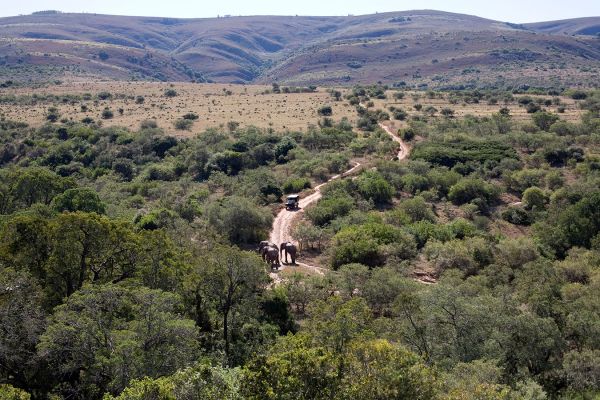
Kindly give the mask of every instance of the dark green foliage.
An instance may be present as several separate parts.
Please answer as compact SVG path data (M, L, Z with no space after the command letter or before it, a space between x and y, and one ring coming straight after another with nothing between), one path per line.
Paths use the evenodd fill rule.
M148 230L150 231L159 229L172 227L174 223L176 216L174 212L170 210L162 208L160 209L154 210L145 215L139 215L134 221L139 228L144 230Z
M101 115L103 119L111 119L114 117L114 113L108 108L106 108L102 111Z
M348 194L341 194L329 195L317 204L311 207L307 211L307 215L309 218L315 225L322 226L327 224L336 218L347 215L354 206L354 200Z
M499 193L499 188L480 179L464 178L451 187L448 194L449 199L456 204L464 204L477 199L483 200L487 204L491 204L497 200Z
M21 388L36 398L108 399L405 399L451 400L574 399L593 398L598 395L599 299L600 200L598 194L598 94L590 89L578 106L586 110L581 121L563 122L543 110L533 115L537 126L502 113L481 117L434 118L426 100L404 130L417 138L412 161L389 160L396 144L376 124L400 109L374 110L371 101L386 96L386 86L354 87L348 101L369 107L356 109L370 131L356 132L348 121L323 120L319 127L283 133L232 124L181 139L167 136L154 121L142 121L140 132L74 121L111 103L88 95L39 95L0 101L10 106L12 100L49 110L54 102L68 104L78 112L83 100L88 109L75 119L34 128L7 120L0 120L0 383L0 397L27 399ZM363 172L333 180L321 188L323 197L293 222L290 233L302 248L299 262L322 268L286 266L282 272L271 271L251 249L267 237L284 192L298 193L350 168L354 160L362 163ZM489 103L514 108L517 97L525 105L559 106L561 101L532 95L559 96L539 89L515 88L514 93L531 92L530 98L496 90L411 93L415 98L443 99L455 104ZM305 89L274 86L281 94ZM195 117L180 110L182 119L193 121Z
M482 163L489 160L498 162L507 158L517 159L517 155L514 149L507 145L501 142L492 140L481 141L469 140L463 140L454 142L426 142L415 146L411 154L411 159L427 161L433 164L452 168L458 163L477 162Z
M415 256L416 252L416 247L413 236L397 228L387 225L373 223L359 226L352 226L341 230L334 238L334 253L332 262L332 266L336 269L342 265L354 263L358 263L372 267L384 264L389 253L389 254L401 259L409 259Z
M112 98L112 94L110 92L106 92L104 91L97 94L98 99L102 100L106 100Z
M571 93L571 98L575 100L585 100L588 96L586 92L581 90L576 90Z
M600 231L600 193L597 192L585 197L576 203L570 206L560 213L557 221L557 225L564 233L566 238L571 246L580 246L590 248L592 240Z
M310 188L311 186L310 180L306 178L298 178L289 180L284 183L283 188L284 193L288 194L291 193L297 193L302 191L302 190Z
M60 117L60 115L56 107L51 107L48 109L48 113L46 115L46 119L50 122L57 122Z
M193 321L182 318L177 312L179 300L175 295L141 287L129 288L113 285L90 287L73 294L66 303L56 309L54 315L40 341L39 351L53 367L53 377L66 379L66 384L56 389L60 392L83 398L98 398L104 392L118 393L128 385L130 379L146 376L155 377L174 373L177 369L190 365L195 358L198 348ZM75 374L77 379L68 379Z
M534 122L541 130L548 131L553 124L559 120L559 118L557 115L542 111L539 111L534 114L532 118Z
M331 106L327 105L325 106L323 106L318 109L318 114L321 116L331 116L333 115L333 111Z
M228 238L233 243L239 244L244 243L255 243L265 239L272 222L272 216L262 210L257 209L255 205L250 201L246 199L232 196L210 206L207 212L208 219L218 232Z
M527 211L519 207L509 207L502 212L502 218L507 221L513 224L518 225L531 225L531 217Z
M100 199L96 191L86 188L76 188L74 189L69 189L54 198L52 204L54 209L59 212L67 211L70 212L80 211L85 212L93 212L104 215L106 208L105 204Z
M29 207L37 203L49 205L54 197L68 189L73 188L75 185L71 179L62 177L46 169L37 167L32 167L28 168L18 168L0 171L3 185L0 185L0 213L4 214L8 214L20 209Z
M532 102L527 104L526 109L527 113L532 114L534 114L541 111L541 107L537 104Z
M179 119L174 122L174 127L178 130L190 130L193 125L193 120L189 119L181 118L183 119Z
M199 119L199 116L197 114L193 113L186 113L182 118L186 120L191 120L193 121Z
M367 200L371 200L377 204L384 204L390 202L394 193L393 187L386 181L380 173L371 171L363 173L357 180L356 183L359 193Z

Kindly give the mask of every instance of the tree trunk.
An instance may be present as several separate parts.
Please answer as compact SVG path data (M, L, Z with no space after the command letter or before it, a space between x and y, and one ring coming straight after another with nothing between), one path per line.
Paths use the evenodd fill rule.
M212 328L209 317L203 305L203 300L201 294L198 289L196 292L195 299L196 323L196 327L197 325L202 331L207 332L211 332Z
M223 319L223 335L225 342L225 354L228 361L229 361L229 357L230 347L228 332L228 317L229 309L224 310Z

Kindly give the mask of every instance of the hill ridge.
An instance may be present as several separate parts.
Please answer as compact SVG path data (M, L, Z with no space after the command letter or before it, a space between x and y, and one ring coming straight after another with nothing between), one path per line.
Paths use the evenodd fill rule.
M0 78L9 74L1 68L27 73L27 68L41 70L39 79L44 79L44 73L77 77L145 80L206 81L237 83L269 83L275 81L291 85L368 83L378 81L394 84L440 86L467 85L524 84L525 78L515 70L563 69L559 83L569 85L581 78L580 70L592 70L600 59L600 41L594 36L596 27L600 30L600 18L593 17L531 24L513 24L470 15L435 10L409 10L352 16L236 16L216 18L171 18L80 13L52 13L0 18ZM535 85L543 83L547 77L531 73ZM95 62L100 56L104 65L120 67L118 73ZM593 79L593 74L583 80Z

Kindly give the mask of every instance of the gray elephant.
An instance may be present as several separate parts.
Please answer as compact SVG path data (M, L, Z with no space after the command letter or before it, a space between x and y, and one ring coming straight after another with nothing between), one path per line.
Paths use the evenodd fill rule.
M292 265L296 265L297 246L290 242L285 242L281 244L280 249L280 253L285 251L285 262L287 265L288 261L288 253L290 256Z
M271 270L272 269L274 268L278 270L280 266L279 251L276 247L267 247L264 253L263 257L267 263L271 266Z
M266 261L266 254L269 249L272 248L276 249L278 251L279 249L276 244L268 242L269 241L261 241L259 244L258 251L257 249L258 253L262 256L263 261Z

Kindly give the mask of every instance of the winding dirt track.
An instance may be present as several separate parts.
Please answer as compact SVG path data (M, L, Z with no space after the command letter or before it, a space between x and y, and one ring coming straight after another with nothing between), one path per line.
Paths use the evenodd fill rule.
M291 230L294 220L311 204L319 200L322 196L321 189L331 181L351 175L361 167L361 163L356 163L353 167L344 173L334 176L326 182L319 185L314 188L314 193L300 200L300 205L299 210L295 211L286 210L285 208L280 211L273 222L272 229L270 234L269 241L278 245L284 242L293 242L297 245L299 244L291 237ZM381 123L378 125L389 134L393 140L400 144L400 150L397 156L398 161L404 160L409 155L410 149L406 143L392 132L392 129ZM327 269L302 263L297 261L297 264L319 275L323 275ZM271 276L275 283L282 281L277 273L271 272ZM282 263L280 270L290 267Z

